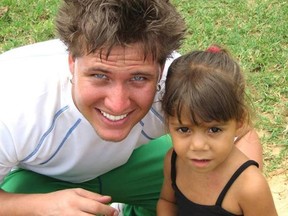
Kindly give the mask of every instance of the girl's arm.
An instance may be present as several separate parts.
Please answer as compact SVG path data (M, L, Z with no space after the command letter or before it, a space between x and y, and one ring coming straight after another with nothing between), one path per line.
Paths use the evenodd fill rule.
M176 216L177 214L177 205L176 207L175 200L174 191L171 185L171 161L172 149L170 149L166 155L164 163L164 181L162 186L162 190L157 205L157 216Z
M278 216L273 199L273 197L268 184L264 176L255 168L255 173L245 180L246 183L243 183L241 189L240 188L239 204L243 212L243 215L248 216L253 216L257 215L266 216Z

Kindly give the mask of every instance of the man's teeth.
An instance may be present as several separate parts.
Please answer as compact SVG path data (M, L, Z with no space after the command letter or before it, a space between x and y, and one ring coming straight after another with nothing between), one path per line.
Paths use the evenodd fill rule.
M102 115L108 119L112 121L117 121L122 119L126 117L128 115L126 114L117 116L111 115L102 111L101 110Z

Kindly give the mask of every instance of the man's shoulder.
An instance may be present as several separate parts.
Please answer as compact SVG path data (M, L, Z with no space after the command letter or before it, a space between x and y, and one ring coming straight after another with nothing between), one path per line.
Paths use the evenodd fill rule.
M52 41L43 42L13 49L0 55L0 95L2 99L5 98L9 101L13 101L32 98L33 96L37 97L47 93L47 91L51 91L51 87L56 88L62 83L68 79L70 75L67 56L65 49L59 40L50 40Z
M11 50L5 52L0 55L0 61L5 60L11 60L21 58L26 58L30 57L31 58L35 57L44 56L63 55L67 54L67 47L58 39L52 39L54 40L49 40L32 44L26 45L11 49Z

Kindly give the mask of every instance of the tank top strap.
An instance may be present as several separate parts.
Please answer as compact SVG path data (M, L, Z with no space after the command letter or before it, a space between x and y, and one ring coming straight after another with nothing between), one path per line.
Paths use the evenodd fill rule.
M175 151L173 149L171 159L171 178L172 184L175 184L176 180L176 158L177 156Z
M223 189L218 198L216 202L217 207L218 206L222 206L222 203L226 194L230 188L231 186L234 182L240 175L243 171L249 167L249 166L254 165L258 167L259 167L259 165L256 161L252 160L248 160L240 166L232 176L228 182Z

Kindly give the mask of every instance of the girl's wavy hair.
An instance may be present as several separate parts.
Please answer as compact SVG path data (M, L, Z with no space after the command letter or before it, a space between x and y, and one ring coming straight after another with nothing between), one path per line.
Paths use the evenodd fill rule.
M162 101L162 105L167 121L169 116L176 116L181 123L181 117L184 109L190 113L190 118L191 122L197 125L199 120L207 122L214 121L227 121L231 119L235 119L239 121L250 123L249 108L246 102L245 85L245 81L239 65L230 55L227 50L223 49L218 46L214 46L205 51L194 51L180 57L173 62L169 68L165 88L165 92Z

